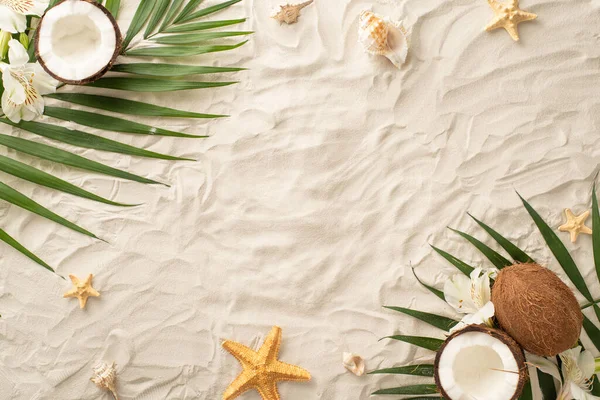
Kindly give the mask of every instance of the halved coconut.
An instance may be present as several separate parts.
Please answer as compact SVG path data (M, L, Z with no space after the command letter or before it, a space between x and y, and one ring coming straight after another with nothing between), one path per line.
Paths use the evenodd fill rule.
M108 71L116 59L121 49L122 37L115 19L107 9L93 0L64 0L48 10L40 20L35 41L37 58L42 67L57 80L71 84L84 84L97 80Z
M438 352L434 364L434 374L436 384L444 399L451 400L515 400L519 398L528 377L523 350L509 335L502 331L481 325L470 325L448 337Z

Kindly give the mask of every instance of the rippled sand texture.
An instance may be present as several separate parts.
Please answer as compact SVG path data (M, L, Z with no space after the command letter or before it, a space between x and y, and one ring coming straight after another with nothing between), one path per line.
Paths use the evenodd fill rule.
M89 380L92 365L103 357L119 364L119 392L124 399L218 399L240 369L235 359L219 348L224 338L258 346L275 323L283 328L282 360L303 366L314 375L311 383L281 383L282 400L367 399L373 389L423 381L409 377L353 376L342 367L342 352L350 351L364 356L369 370L432 357L400 342L378 341L381 336L397 333L443 336L435 329L380 307L386 305L413 307L453 316L451 309L420 287L410 272L410 264L425 281L441 289L446 275L456 271L429 249L430 242L480 265L483 258L445 226L459 228L486 238L464 212L480 217L555 270L559 270L514 192L524 194L553 227L562 223L562 208L571 207L577 214L589 207L590 191L600 152L600 1L522 0L523 9L539 14L538 20L520 25L521 43L514 43L505 31L483 32L493 14L484 0L415 0L395 1L321 0L304 9L298 25L281 26L268 17L277 1L244 1L219 17L250 16L242 28L257 31L249 43L238 50L186 61L210 65L239 65L251 68L234 76L242 83L222 89L143 96L145 100L190 110L232 114L230 119L204 122L163 119L154 124L212 136L204 141L102 134L154 150L197 158L198 162L165 162L83 151L83 155L171 184L171 188L121 182L36 160L32 163L97 193L125 202L145 202L140 208L119 209L52 192L3 175L2 179L110 242L94 241L10 206L0 205L1 223L65 275L94 273L94 284L103 297L91 299L83 312L74 301L60 298L70 285L3 246L0 261L0 391L2 399L108 399ZM356 43L359 12L372 4L376 12L403 18L412 35L412 47L405 67L398 71L384 58L368 57ZM590 236L582 236L576 245L567 244L584 263L586 276L593 282ZM126 27L136 2L126 0L121 26ZM1 152L25 161L30 158L1 148ZM243 400L259 400L257 393L247 393Z

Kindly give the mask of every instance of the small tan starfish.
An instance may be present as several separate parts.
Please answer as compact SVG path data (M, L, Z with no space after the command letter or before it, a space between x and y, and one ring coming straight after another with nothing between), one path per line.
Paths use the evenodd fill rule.
M589 210L583 213L576 217L571 210L567 208L565 211L567 222L559 227L559 231L566 232L570 232L570 236L571 242L575 243L580 233L588 234L592 234L592 229L585 225L586 220L590 214Z
M79 303L81 309L85 308L88 298L89 297L97 297L101 294L92 287L92 281L93 275L90 273L85 281L81 280L71 273L69 276L74 286L74 288L63 295L64 298L78 297Z
M247 391L253 389L259 392L263 400L279 400L280 396L277 387L277 381L308 381L311 377L309 372L297 366L284 363L278 360L278 355L281 342L281 327L274 326L259 350L255 351L241 344L230 341L225 341L222 346L237 359L243 367L243 371L227 388L223 396L223 400L232 400Z
M517 27L519 23L532 20L538 17L537 15L532 13L526 12L520 9L518 0L509 0L506 2L500 2L497 0L488 0L489 5L493 9L495 16L491 23L484 28L487 32L499 28L505 28L515 42L519 40L519 36Z

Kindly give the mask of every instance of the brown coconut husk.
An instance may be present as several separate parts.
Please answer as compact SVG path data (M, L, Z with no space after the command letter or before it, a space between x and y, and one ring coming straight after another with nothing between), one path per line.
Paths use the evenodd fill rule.
M573 293L565 283L553 272L537 264L530 263L512 265L501 270L492 288L491 299L495 307L495 315L499 326L515 339L525 350L540 356L554 356L572 347L578 340L581 332L583 317L578 302Z
M100 70L96 73L82 80L72 80L66 79L57 75L47 67L44 61L40 56L39 47L39 35L40 29L44 21L44 17L51 8L47 9L39 22L34 39L35 45L35 55L37 60L46 72L55 79L66 84L81 85L93 82L99 79L111 69L120 53L122 48L122 35L116 20L115 19L108 9L107 9L99 3L93 0L77 0L87 2L93 5L102 11L107 16L115 31L116 40L116 44L114 52L109 62ZM55 7L67 0L62 0L53 7Z
M529 378L525 357L523 350L515 340L505 332L499 329L491 328L484 325L469 325L464 328L455 332L447 338L438 351L434 363L434 377L435 383L442 397L447 400L453 400L445 391L441 384L439 376L439 362L442 354L448 343L458 336L470 332L478 332L487 334L507 345L516 360L519 372L519 379L517 387L514 394L510 400L517 400L522 393L524 387Z

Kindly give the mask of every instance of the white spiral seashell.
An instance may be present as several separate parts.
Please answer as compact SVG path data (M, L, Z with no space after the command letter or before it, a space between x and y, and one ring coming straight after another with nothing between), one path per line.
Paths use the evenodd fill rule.
M345 352L343 355L343 364L345 368L357 376L362 376L365 371L365 363L362 357L358 355L352 353Z
M116 392L116 373L115 362L110 365L104 362L103 362L92 368L93 372L93 376L90 380L94 383L100 388L111 392L115 399L115 400L119 400L118 396Z
M364 11L360 14L359 21L359 33L358 38L367 53L375 55L382 55L387 57L399 69L406 59L408 51L408 42L406 32L400 23L394 23L377 15L370 11Z

